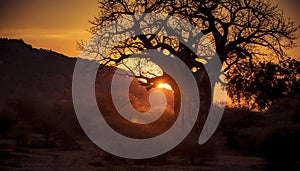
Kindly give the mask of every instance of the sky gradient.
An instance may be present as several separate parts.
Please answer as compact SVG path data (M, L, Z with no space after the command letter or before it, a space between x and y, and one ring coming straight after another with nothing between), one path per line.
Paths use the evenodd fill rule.
M0 0L1 3L0 8L0 37L15 38L22 38L27 43L31 44L35 47L40 48L50 49L69 56L76 56L80 53L76 48L77 41L84 40L88 40L90 34L87 30L91 26L88 21L92 19L95 14L97 14L97 7L96 0Z
M87 21L92 19L97 13L97 5L96 0L0 0L0 37L13 38L17 39L22 38L25 42L30 44L37 48L51 49L57 52L74 57L78 56L80 52L76 47L77 41L87 41L91 34L87 31L92 25ZM292 18L300 26L300 20L299 0L272 0L285 12L286 16ZM300 60L300 48L296 48L289 52L290 55ZM298 44L300 44L300 40L298 40Z

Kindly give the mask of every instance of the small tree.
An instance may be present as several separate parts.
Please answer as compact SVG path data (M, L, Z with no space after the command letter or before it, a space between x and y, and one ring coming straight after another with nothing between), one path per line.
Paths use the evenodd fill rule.
M278 63L268 62L258 62L251 66L250 62L244 62L231 68L227 73L228 83L228 93L232 100L234 104L239 105L243 105L255 109L263 110L267 109L279 99L285 97L291 98L300 93L300 61L294 60L296 59L287 58L287 60L283 62Z

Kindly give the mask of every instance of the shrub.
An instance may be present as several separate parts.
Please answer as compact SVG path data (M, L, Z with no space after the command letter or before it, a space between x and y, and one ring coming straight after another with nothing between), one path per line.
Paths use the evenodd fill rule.
M266 136L265 140L262 143L260 149L262 154L266 156L269 161L271 170L296 170L297 166L297 162L299 162L300 160L300 129L298 128L282 128L270 133L270 134Z
M48 104L38 101L31 100L27 99L12 99L0 112L0 123L5 123L0 126L2 136L8 133L8 138L12 138L16 140L19 145L28 145L32 147L55 147L59 145L66 147L77 143L74 140L79 131L76 126L77 124L74 111L72 110L71 105L65 104Z
M19 123L15 124L9 132L9 135L16 140L17 144L19 145L23 145L27 144L29 136L30 135L32 131L32 127L29 125L23 122L17 122Z

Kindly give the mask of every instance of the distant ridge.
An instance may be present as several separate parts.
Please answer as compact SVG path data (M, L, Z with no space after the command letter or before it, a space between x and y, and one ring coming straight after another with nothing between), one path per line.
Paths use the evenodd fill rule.
M32 45L25 43L23 39L14 39L4 38L0 38L0 49L3 46L7 48L13 48L11 49L18 48L23 48L28 50L44 52L46 53L48 52L52 52L54 54L62 56L69 58L73 58L74 57L70 57L60 53L54 51L50 49L37 48L33 48Z
M76 62L76 58L70 58L64 55L58 53L51 50L39 49L34 48L30 45L25 43L22 39L14 39L0 38L0 75L1 73L0 82L1 86L0 93L0 107L5 104L11 99L20 98L29 98L46 101L58 101L71 100L71 85L73 69Z

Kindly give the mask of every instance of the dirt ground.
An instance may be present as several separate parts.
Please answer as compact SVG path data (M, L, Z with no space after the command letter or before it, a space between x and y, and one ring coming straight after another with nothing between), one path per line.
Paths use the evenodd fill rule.
M245 171L266 170L266 160L263 158L246 155L244 152L235 150L229 150L224 143L221 137L212 137L216 147L216 152L213 158L207 159L199 163L192 163L180 157L169 155L164 158L160 158L149 161L144 161L124 159L116 157L110 155L91 143L88 139L83 139L78 142L78 148L71 149L55 148L40 148L18 147L11 142L2 140L0 148L0 170L34 171L37 170L45 171L60 170L97 170L128 171L136 170L151 171L196 171L201 170L206 171Z

